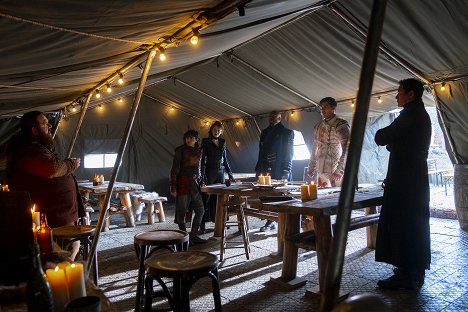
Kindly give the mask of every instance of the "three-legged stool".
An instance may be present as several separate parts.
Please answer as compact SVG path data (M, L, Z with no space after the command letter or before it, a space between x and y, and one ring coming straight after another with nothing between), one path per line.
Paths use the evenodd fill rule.
M52 230L53 237L56 241L64 250L68 250L72 243L76 241L80 241L80 250L79 254L81 254L84 260L88 259L91 243L91 239L95 233L95 227L88 225L71 225L69 226L65 226L54 228ZM98 285L98 267L97 252L95 252L93 259L92 267L93 275L93 280L96 286Z
M153 296L153 280L156 279L161 286L168 299L171 309L176 312L183 311L190 311L190 302L189 293L192 286L200 279L204 277L209 277L212 281L213 294L215 307L215 311L221 311L221 303L218 270L219 262L217 256L207 252L199 251L183 251L183 252L159 254L147 259L145 263L147 270L147 274L145 282L146 291L145 302L145 311L151 311ZM171 294L168 288L162 279L164 277L173 279L173 290Z
M144 300L144 287L145 265L145 260L155 251L161 249L166 249L172 252L175 252L181 250L187 250L189 240L189 236L187 232L179 230L153 230L155 231L150 231L139 233L134 236L134 243L135 249L139 263L138 277L135 308L135 311L140 311Z
M247 260L251 259L250 258L250 243L248 233L248 226L244 212L243 208L246 203L236 196L229 199L225 204L223 208L223 229L221 238L220 253L220 261L223 262L224 260L225 249L232 248L243 248L241 247L227 247L227 235L226 231L228 225L237 225L242 235L245 253ZM234 214L238 217L236 221L227 221L228 214Z

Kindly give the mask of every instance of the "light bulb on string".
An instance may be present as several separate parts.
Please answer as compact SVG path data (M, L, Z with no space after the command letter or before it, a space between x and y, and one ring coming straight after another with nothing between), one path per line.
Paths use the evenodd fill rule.
M111 93L112 92L112 88L110 84L108 84L110 83L106 84L106 89L107 93Z
M382 101L381 96L378 96L378 103L382 103Z
M240 121L238 120L236 120L236 125L239 125L240 123Z
M98 104L98 107L101 111L103 108L102 104Z
M173 111L176 109L174 107L170 107L170 110Z
M444 81L441 85L440 89L441 91L445 91L445 83Z
M163 47L159 47L159 51L160 53L159 58L161 61L165 61L166 59L165 49Z
M290 116L294 116L295 112L293 111L291 111Z
M123 101L123 99L119 97L118 100L119 103L122 103Z
M72 112L76 112L77 110L76 106L72 106Z
M209 122L207 121L205 121L204 125L207 127L209 124Z
M355 103L353 99L351 102L351 107L354 107L355 105Z
M118 83L121 85L124 83L123 76L122 72L121 74L120 72L119 75Z
M95 92L95 96L97 99L101 98L101 95L99 89L96 89Z
M190 40L191 44L193 45L197 45L199 40L199 32L197 28L195 28L192 30L193 34Z

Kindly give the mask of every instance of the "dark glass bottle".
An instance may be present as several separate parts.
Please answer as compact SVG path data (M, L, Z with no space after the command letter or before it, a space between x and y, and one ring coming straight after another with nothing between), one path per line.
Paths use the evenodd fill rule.
M48 225L45 213L41 212L40 217L40 226L37 232L37 244L38 242L40 249L41 254L50 253L53 251L52 230Z
M32 264L28 282L27 285L27 305L28 311L54 311L54 306L51 288L47 280L41 265L39 245L34 243L31 249L31 264Z

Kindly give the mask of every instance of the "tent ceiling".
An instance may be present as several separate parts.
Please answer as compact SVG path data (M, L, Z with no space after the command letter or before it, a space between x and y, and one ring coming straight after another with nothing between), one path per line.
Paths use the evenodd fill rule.
M235 12L202 30L201 43L195 48L186 42L167 48L169 59L164 63L155 62L152 67L145 92L158 103L181 108L203 120L236 118L265 113L273 109L286 110L311 107L324 96L333 96L341 101L339 112L349 119L352 115L351 99L355 97L365 40L327 6L315 10L322 2L315 0L254 0L247 3L245 17ZM217 5L223 1L173 1L100 1L99 4L64 0L60 1L1 1L0 6L0 33L2 37L0 76L0 114L4 116L16 114L35 108L46 111L62 108L117 71L135 57L145 52L142 48L159 41L193 21L192 17ZM413 66L427 79L436 81L466 75L468 67L468 38L465 34L468 24L464 17L467 7L465 1L417 1L389 0L382 41L389 49ZM409 76L408 72L382 53L378 61L373 93L378 94L394 90L398 80ZM343 1L330 2L341 9L363 28L367 27L372 1ZM125 73L127 84L102 101L112 100L121 95L130 95L136 90L141 70L137 66ZM378 115L394 108L394 94L390 93L378 104L376 95L372 98L370 116ZM242 63L239 59L251 65L256 71ZM98 104L94 99L90 107Z

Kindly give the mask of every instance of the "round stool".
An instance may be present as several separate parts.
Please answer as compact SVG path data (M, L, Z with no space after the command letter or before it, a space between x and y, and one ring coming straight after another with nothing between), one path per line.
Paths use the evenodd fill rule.
M190 311L190 302L189 295L190 289L195 282L204 277L209 277L212 281L213 294L215 306L215 311L221 311L221 303L218 270L219 262L217 256L207 252L199 251L183 251L185 252L168 253L157 255L146 260L145 265L147 269L147 274L145 284L146 289L145 306L145 311L151 311L153 295L153 279L156 279L161 286L168 299L170 307L175 311ZM161 277L173 278L173 292L171 294Z
M72 243L79 240L81 244L79 254L81 254L84 260L88 259L91 243L91 239L95 233L95 227L88 225L73 225L69 226L64 226L51 229L53 237L62 248L66 250L70 247ZM98 267L97 252L95 252L92 265L93 269L93 280L96 286L98 285ZM66 243L65 247L62 246Z
M155 231L150 231L139 233L134 236L134 242L135 250L139 263L138 277L136 297L135 311L140 311L144 300L144 288L145 260L157 250L166 249L172 252L175 252L179 250L188 250L189 235L187 232L179 230L153 230Z

